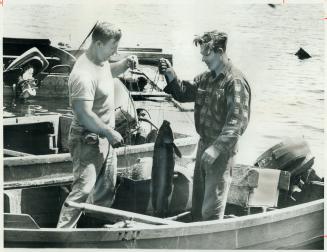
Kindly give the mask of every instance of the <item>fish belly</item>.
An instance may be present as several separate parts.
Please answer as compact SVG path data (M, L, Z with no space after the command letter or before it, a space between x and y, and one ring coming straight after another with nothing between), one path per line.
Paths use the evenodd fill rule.
M159 155L154 155L153 165L152 172L152 203L155 214L156 215L164 218L168 211L168 199L170 194L172 190L172 186L174 166L175 162L174 163L173 149L169 147L161 148L160 149L157 154Z

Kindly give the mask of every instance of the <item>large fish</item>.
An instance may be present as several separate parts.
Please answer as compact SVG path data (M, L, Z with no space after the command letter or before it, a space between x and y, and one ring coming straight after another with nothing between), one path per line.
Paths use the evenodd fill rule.
M174 156L175 152L177 156L181 157L181 153L177 147L174 143L174 139L172 130L168 121L164 120L159 130L158 135L155 142L154 148L152 170L151 176L152 182L152 204L155 215L161 217L166 217L168 210L168 198L172 191L173 176L175 163Z

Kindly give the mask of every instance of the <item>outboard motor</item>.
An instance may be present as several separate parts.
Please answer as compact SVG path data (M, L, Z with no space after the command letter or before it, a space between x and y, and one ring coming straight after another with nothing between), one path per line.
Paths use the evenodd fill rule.
M15 98L21 98L26 99L30 97L36 95L37 81L35 77L45 69L48 67L49 63L45 58L43 54L35 47L33 47L18 57L4 70L3 74L4 84L12 86L13 92Z

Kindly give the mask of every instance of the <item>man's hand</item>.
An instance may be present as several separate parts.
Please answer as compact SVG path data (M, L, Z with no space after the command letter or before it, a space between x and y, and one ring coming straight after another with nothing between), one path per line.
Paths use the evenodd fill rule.
M168 80L168 82L170 82L176 78L176 74L173 68L172 67L171 63L167 59L163 58L162 57L159 61L158 67L159 71L160 74L164 74L165 76Z
M119 132L118 132L114 130L110 130L110 131L106 136L110 144L113 148L121 147L123 145L124 141L122 137Z
M221 154L215 147L211 145L206 149L202 155L201 160L201 165L205 165L203 166L208 167L212 165L219 156Z
M167 69L172 67L170 62L168 62L170 61L164 58L162 58L159 60L159 64L158 66L160 75L161 74L165 74L167 70Z
M138 67L138 57L135 55L131 55L127 57L126 60L127 67L133 70L134 69Z

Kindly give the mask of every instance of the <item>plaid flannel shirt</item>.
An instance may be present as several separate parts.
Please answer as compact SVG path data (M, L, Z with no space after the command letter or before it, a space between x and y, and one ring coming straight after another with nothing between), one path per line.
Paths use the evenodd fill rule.
M181 81L176 78L165 87L165 92L171 94L177 100L181 102L195 102L194 111L195 127L202 140L209 145L213 145L217 151L227 154L235 150L238 139L244 132L249 122L250 116L251 91L248 83L242 73L234 67L229 61L217 77L213 72L205 72L196 77L193 82L187 81Z

